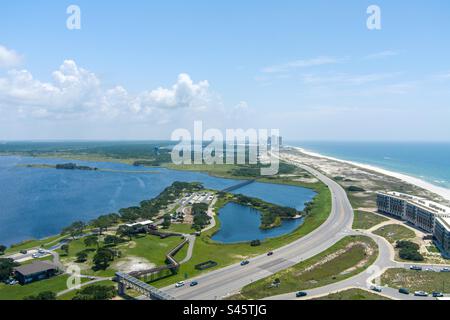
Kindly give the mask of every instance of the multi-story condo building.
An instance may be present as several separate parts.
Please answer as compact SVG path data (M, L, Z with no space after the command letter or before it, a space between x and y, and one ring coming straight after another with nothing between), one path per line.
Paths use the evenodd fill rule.
M428 233L432 234L436 243L441 250L444 256L450 257L450 208L426 199L397 192L379 192L377 195L377 206L379 212L390 215L403 220Z

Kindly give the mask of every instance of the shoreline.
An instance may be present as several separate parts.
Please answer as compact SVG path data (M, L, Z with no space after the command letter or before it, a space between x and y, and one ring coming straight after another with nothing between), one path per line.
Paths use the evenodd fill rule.
M358 167L362 169L369 170L377 173L396 178L406 183L408 183L438 195L445 199L445 200L450 201L450 189L438 186L431 183L415 177L405 174L392 171L375 166L361 163L353 161L345 160L329 156L327 156L311 151L305 149L300 147L291 146L287 146L304 154L313 157L326 159L347 164L352 165Z

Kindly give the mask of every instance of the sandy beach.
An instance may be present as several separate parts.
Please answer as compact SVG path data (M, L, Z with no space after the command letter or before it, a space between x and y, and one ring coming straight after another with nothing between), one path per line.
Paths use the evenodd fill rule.
M450 189L443 188L418 178L414 177L404 174L391 171L374 166L351 161L344 160L332 157L326 156L297 147L290 147L308 156L330 160L347 164L363 169L372 171L384 175L392 177L426 190L433 193L438 195L450 202Z

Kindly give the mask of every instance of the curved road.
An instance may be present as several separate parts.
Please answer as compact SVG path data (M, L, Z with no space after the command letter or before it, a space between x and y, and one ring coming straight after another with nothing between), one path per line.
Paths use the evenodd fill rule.
M263 255L250 259L250 264L243 266L239 264L234 264L218 270L210 272L194 279L200 283L194 287L185 286L177 289L171 286L162 289L177 299L188 300L192 299L197 300L201 300L220 299L234 293L238 292L242 287L255 281L264 278L287 268L304 260L312 257L328 248L344 237L353 233L352 229L353 217L353 210L343 188L338 184L316 170L298 163L294 164L309 172L322 181L329 187L332 195L332 209L328 219L318 228L309 234L285 246L274 251L274 255L270 257Z

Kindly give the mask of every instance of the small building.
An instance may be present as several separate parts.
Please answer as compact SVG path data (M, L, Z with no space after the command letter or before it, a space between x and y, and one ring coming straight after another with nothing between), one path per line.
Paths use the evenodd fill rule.
M49 262L43 261L37 261L30 264L21 266L14 268L14 273L16 278L20 284L24 285L32 282L50 278L54 276L58 273L58 268L53 264Z
M152 220L147 220L143 221L129 224L125 224L126 226L131 227L148 227L154 223Z

